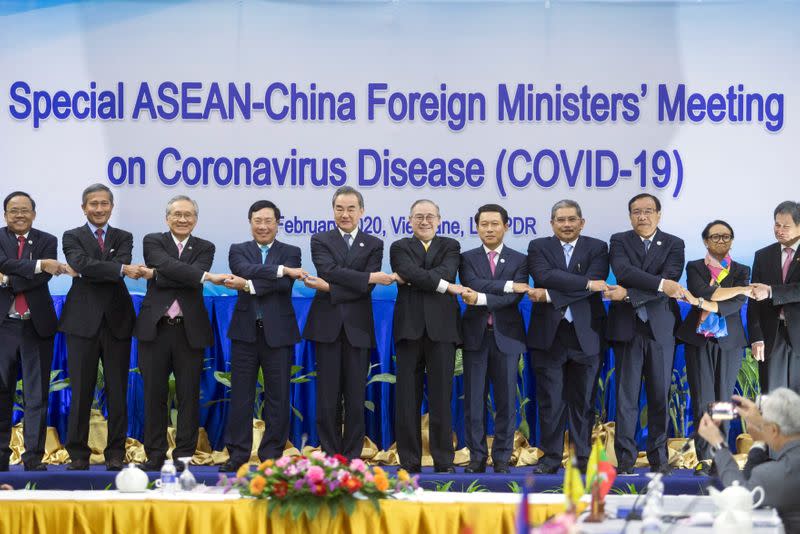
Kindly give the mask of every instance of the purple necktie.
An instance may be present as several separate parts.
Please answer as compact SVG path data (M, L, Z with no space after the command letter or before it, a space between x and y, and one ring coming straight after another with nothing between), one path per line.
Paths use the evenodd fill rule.
M167 314L170 319L173 319L178 316L182 314L180 306L176 298L173 302L167 311ZM179 242L177 245L178 251L178 256L180 259L183 249L183 244Z
M103 235L104 232L102 228L98 228L96 231L97 241L101 252L104 252L105 249Z
M784 251L787 255L785 260L782 266L782 280L785 284L787 277L787 275L790 269L791 263L793 259L794 254L794 250L789 247L785 247Z
M23 292L20 292L15 295L14 304L15 311L21 316L22 316L29 311L28 303L25 296ZM25 243L25 236L18 236L18 259L21 259Z

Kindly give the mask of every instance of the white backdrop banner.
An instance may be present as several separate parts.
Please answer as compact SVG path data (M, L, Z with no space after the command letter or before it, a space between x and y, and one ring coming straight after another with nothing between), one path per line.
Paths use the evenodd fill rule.
M442 234L458 238L465 250L480 244L471 218L482 203L500 203L513 217L507 244L523 252L532 238L550 234L550 206L564 197L579 201L587 222L584 233L603 239L629 227L626 201L639 192L655 193L663 202L662 228L687 240L687 261L704 255L700 232L711 219L726 219L735 229L734 259L749 265L755 250L772 241L772 210L782 200L796 198L800 80L800 6L793 2L696 3L451 2L239 2L5 2L0 5L0 165L3 195L21 188L37 200L37 227L58 235L84 221L79 194L89 183L102 182L114 189L116 204L111 224L135 233L134 260L141 261L141 239L145 233L165 230L164 205L174 194L188 194L200 204L197 235L217 243L214 271L226 272L228 245L249 239L247 208L257 199L272 199L286 215L278 238L302 247L304 266L312 270L308 245L311 234L331 226L331 195L338 185L360 188L367 203L362 229L387 241L384 263L388 271L388 243L410 233L407 218L410 204L420 197L437 201L443 213ZM70 281L64 277L51 282L55 293L65 293ZM143 282L133 282L130 289L143 292Z

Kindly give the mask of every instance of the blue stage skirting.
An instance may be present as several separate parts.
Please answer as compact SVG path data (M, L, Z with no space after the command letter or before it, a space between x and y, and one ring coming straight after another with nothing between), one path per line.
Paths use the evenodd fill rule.
M224 428L227 417L229 390L214 378L214 371L230 371L230 342L227 338L228 326L237 298L226 296L206 296L205 303L214 329L215 343L205 351L205 370L202 377L200 423L207 431L211 444L216 451L224 448ZM394 384L376 382L368 386L367 398L374 411L367 411L367 435L382 449L387 449L395 440L393 425L394 417ZM296 411L292 415L290 440L299 446L305 436L307 444L318 445L315 421L315 383L313 379L309 382L292 384L291 402ZM392 332L393 299L374 299L374 308L377 348L373 350L371 375L382 373L395 373L394 351ZM691 411L682 345L676 352L673 381L675 388L671 395L680 405L675 412L672 435L688 435L691 431ZM137 370L139 357L135 338L132 345L128 394L129 436L142 441L144 418L142 377ZM614 421L616 407L613 351L607 350L600 376L596 409L601 420ZM531 400L524 406L522 415L529 429L532 443L537 444L537 417L535 397L535 378L530 363L530 354L524 354L524 370L518 382L519 392L517 403L526 398ZM68 388L51 394L48 424L56 428L62 441L66 443L66 432L71 393ZM463 379L457 375L454 379L452 407L453 423L459 448L464 447ZM314 371L314 344L303 340L295 347L295 363L302 368L299 375ZM59 333L55 340L53 369L63 371L57 378L68 377L65 337ZM305 296L296 296L293 301L301 331L305 323L312 299ZM519 305L527 324L531 302L525 298ZM637 430L637 441L643 450L646 437L646 426ZM54 296L55 310L60 314L65 296ZM105 400L102 390L98 395L98 404L105 414ZM137 314L143 297L136 294L133 299ZM20 409L14 413L14 423L23 417ZM737 436L739 428L732 428L731 436ZM487 430L493 433L491 418ZM642 393L641 406L645 406L645 397ZM683 305L684 315L688 308ZM523 422L518 414L518 423Z
M11 467L9 472L0 474L0 483L8 483L18 490L27 487L42 490L94 490L115 489L114 480L117 473L105 471L104 466L93 466L87 471L78 472L66 470L66 466L48 466L47 472L27 472L20 465ZM432 468L424 468L419 477L420 485L427 490L443 489L443 485L451 481L448 491L466 492L469 488L494 492L512 492L515 484L521 488L533 468L527 467L511 468L510 474L466 474L459 467L456 474L435 474ZM681 469L664 478L665 494L669 495L688 494L692 495L707 494L706 488L715 480L705 476L695 476L691 470ZM650 479L646 475L647 469L637 469L635 476L618 477L611 492L628 494L642 493ZM560 493L563 486L563 470L554 475L537 475L533 477L533 491ZM216 485L219 479L218 467L209 466L192 466L191 471L198 482L209 486ZM159 473L149 472L151 482L159 477ZM391 474L395 474L397 467L384 467Z

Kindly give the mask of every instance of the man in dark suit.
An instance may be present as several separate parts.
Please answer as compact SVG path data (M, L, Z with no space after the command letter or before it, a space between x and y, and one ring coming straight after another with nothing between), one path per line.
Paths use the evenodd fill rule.
M388 285L394 282L394 276L380 271L383 257L383 240L360 231L358 223L365 210L362 194L352 187L342 186L334 193L332 201L335 229L315 234L311 239L311 255L318 276L305 277L305 285L316 290L302 336L315 342L316 384L316 422L321 448L327 454L341 454L348 458L360 458L365 434L365 391L370 361L371 349L375 347L375 338L371 294L374 284Z
M779 387L787 387L800 393L800 266L800 257L797 252L800 241L800 204L793 201L786 201L779 204L774 211L774 232L777 242L757 251L753 262L752 277L755 301L751 300L748 306L747 319L752 354L759 362L759 373L762 392L767 392Z
M252 445L252 419L256 385L260 367L263 373L265 394L264 415L266 430L258 448L259 460L280 458L288 440L290 411L289 395L290 373L295 344L301 339L291 299L293 282L308 275L301 268L301 252L299 248L276 240L281 213L278 207L271 201L259 200L250 207L248 214L253 240L231 245L229 253L229 265L234 276L225 282L226 287L240 291L228 331L228 337L231 341L231 379L230 406L226 437L226 444L230 459L219 468L221 472L235 471L250 460Z
M574 445L579 468L585 469L591 449L591 431L594 420L592 395L604 348L604 331L606 315L600 292L607 289L606 279L609 271L608 250L606 243L597 239L580 235L585 224L579 204L571 199L556 202L551 211L551 226L555 235L531 240L527 255L528 269L537 288L528 289L532 305L527 341L536 375L536 388L542 448L545 454L534 469L536 474L553 474L561 467L565 426L568 422L570 442ZM527 288L517 285L521 291Z
M106 185L94 184L85 189L82 196L82 208L87 219L85 224L63 234L62 245L73 280L60 317L59 330L66 334L67 354L72 394L66 447L71 460L68 470L89 470L90 449L87 444L89 431L89 419L98 372L98 363L102 357L106 397L108 402L108 435L105 456L107 470L120 471L124 465L127 430L127 388L130 358L131 337L135 320L135 314L131 298L122 276L138 279L140 274L139 265L131 265L132 253L132 234L121 229L110 227L108 223L114 207L113 194Z
M525 256L503 244L503 237L509 226L508 212L497 204L487 204L478 209L475 220L482 246L462 254L459 271L462 285L468 288L461 295L468 306L463 315L463 365L464 369L466 437L470 453L470 463L465 471L471 473L486 472L487 448L485 425L487 389L489 382L493 387L495 406L495 436L492 448L493 469L497 473L508 473L516 423L515 399L519 358L526 350L524 321L517 305L523 296L513 292L513 283L527 283L528 276Z
M184 465L176 459L194 456L198 439L200 381L203 365L204 349L213 343L212 328L203 299L203 281L222 285L231 275L209 273L213 260L215 249L213 243L196 237L191 234L197 222L198 212L197 204L188 197L179 194L168 202L166 212L168 232L147 234L143 241L144 259L147 267L142 270L142 276L148 280L147 289L135 327L135 334L139 341L139 365L144 383L145 424L144 443L148 460L143 467L146 471L157 471L161 469L167 454L168 394L168 383L170 372L175 374L178 415L175 447L172 456L178 469L182 470Z
M396 352L396 436L401 465L409 472L420 472L422 447L421 430L421 407L423 395L423 381L427 371L427 393L430 416L430 448L436 472L454 473L453 460L454 454L451 431L451 399L456 345L461 343L460 309L455 295L463 293L464 288L454 283L460 261L460 246L457 240L435 235L441 220L439 208L434 202L424 199L412 203L409 219L413 232L413 237L399 239L392 244L390 250L390 261L398 283L398 293L394 313L394 336Z
M16 386L19 360L22 372L24 407L24 451L22 458L26 472L47 470L42 461L45 448L46 426L50 373L57 320L48 285L51 276L64 273L66 267L57 261L57 241L56 236L31 228L36 217L35 202L27 193L17 191L7 195L3 204L6 225L0 232L0 471L7 471L9 466L13 403Z
M632 230L612 235L610 242L610 264L619 285L610 287L604 294L613 301L610 307L607 333L616 357L617 403L615 449L618 462L618 473L631 474L638 454L634 437L639 414L639 397L642 379L644 375L648 407L647 457L653 472L671 473L667 453L668 396L673 367L675 343L674 333L681 316L675 299L684 297L684 290L678 283L684 267L684 243L680 238L666 233L658 228L661 211L660 201L652 195L645 193L633 196L628 205Z

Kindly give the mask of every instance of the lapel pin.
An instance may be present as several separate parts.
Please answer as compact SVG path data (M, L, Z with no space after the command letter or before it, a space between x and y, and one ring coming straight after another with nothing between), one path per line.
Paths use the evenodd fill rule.
M187 248L188 250L192 250L192 246L188 246Z
M115 250L116 249L110 249L109 253L113 253Z
M33 245L33 241L32 240L28 240L28 244L31 245Z
M505 259L502 258L498 261L500 261L500 263L505 263Z
M662 242L661 241L657 241L656 244L657 246L661 246L662 244Z
M364 247L364 243L362 242L360 242L359 245L360 247Z

